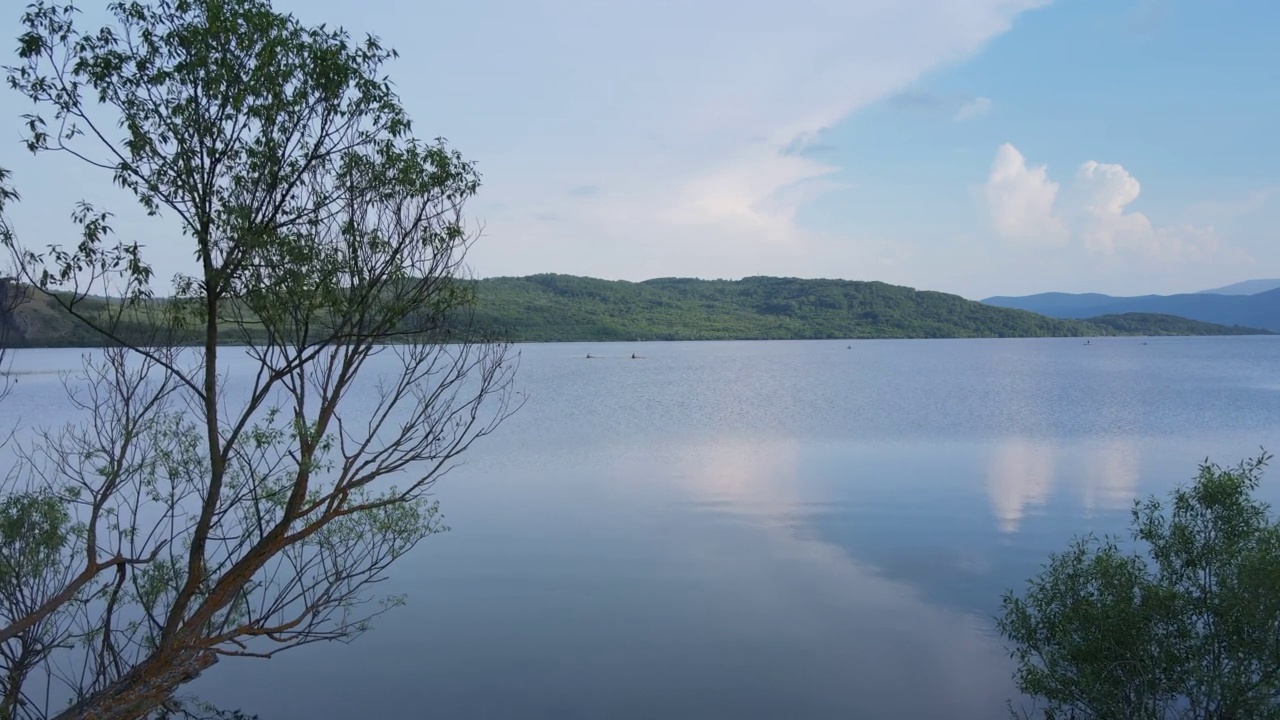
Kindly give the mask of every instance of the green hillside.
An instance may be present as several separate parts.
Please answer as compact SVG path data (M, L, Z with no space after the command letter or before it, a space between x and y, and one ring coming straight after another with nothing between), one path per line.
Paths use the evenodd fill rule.
M1148 313L1127 313L1117 315L1113 314L1090 318L1087 322L1108 327L1122 334L1129 335L1160 336L1215 335L1245 335L1274 334L1270 331L1238 326L1228 326L1212 324L1176 316Z
M662 278L638 283L549 274L517 278L494 278L478 281L475 319L481 327L518 342L584 341L869 338L1075 337L1117 335L1209 335L1266 334L1261 330L1215 325L1166 315L1126 314L1083 320L1053 319L1025 311L995 307L943 293L923 291L877 282L756 277L735 281ZM104 339L68 315L53 299L32 292L0 321L12 346L94 346ZM150 335L140 312L133 326L121 330L140 338ZM0 283L0 305L6 305L4 294L15 292L13 283ZM239 337L229 332L223 340L234 345Z
M753 277L737 281L661 278L637 283L552 274L513 278L493 278L479 281L477 318L518 341L633 340L1030 337L1168 334L1172 332L1194 335L1237 334L1235 329L1175 318L1147 316L1120 324L1053 319L1027 312L994 307L940 292L920 291L879 282Z
M6 279L0 281L0 341L9 346L20 347L92 347L107 344L103 335L71 315L57 299ZM121 316L114 309L110 311L118 319L112 324L117 337L133 342L145 344L146 340L160 336L153 323L155 315L146 308L128 311ZM83 298L77 302L77 312L87 317L105 317L109 306L100 298ZM173 344L194 343L200 339L193 331ZM235 344L229 336L227 344ZM160 299L156 305L166 302Z

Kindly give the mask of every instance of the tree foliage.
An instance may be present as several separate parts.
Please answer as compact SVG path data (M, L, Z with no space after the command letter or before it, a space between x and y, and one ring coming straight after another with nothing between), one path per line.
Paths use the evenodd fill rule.
M637 338L669 340L921 337L997 337L1112 334L1081 322L1053 320L1023 312L993 308L942 293L922 292L877 282L758 277L728 282L670 278L635 283L607 281L562 275L537 275L525 278L494 278L478 282L478 318L522 340L633 340Z
M444 526L430 488L477 439L491 433L516 406L511 384L517 361L508 348L475 332L463 261L474 236L466 229L462 208L480 187L476 169L442 141L419 141L383 69L394 54L372 37L357 41L340 29L305 26L261 0L129 0L110 4L111 25L86 31L72 6L37 1L26 9L17 63L7 69L9 84L39 108L26 118L30 151L68 154L125 188L149 214L178 229L195 262L174 279L175 297L156 300L153 268L140 242L116 238L110 213L80 202L73 209L81 236L72 244L31 248L3 229L22 281L106 344L66 386L80 418L64 428L42 431L20 447L21 469L0 491L0 537L9 563L0 575L0 685L9 717L124 718L171 715L197 705L178 702L178 689L225 656L264 657L314 641L352 639L401 598L369 595L394 561Z
M1280 542L1280 528L1267 505L1254 498L1267 459L1266 455L1229 470L1205 463L1192 486L1175 489L1166 503L1153 498L1136 505L1132 515L1134 541L1143 552L1123 550L1115 540L1078 539L1067 552L1052 556L1044 571L1031 581L1023 597L1006 593L998 627L1012 645L1020 691L1043 701L1047 717L1152 720L1170 718L1215 720L1280 717Z
M1127 334L1153 336L1169 335L1173 336L1209 334L1222 335L1248 335L1273 334L1269 331L1239 326L1229 326L1212 324L1171 315L1134 312L1116 315L1106 315L1089 318L1090 323L1109 327L1120 333ZM1206 329L1211 329L1211 333L1207 333Z

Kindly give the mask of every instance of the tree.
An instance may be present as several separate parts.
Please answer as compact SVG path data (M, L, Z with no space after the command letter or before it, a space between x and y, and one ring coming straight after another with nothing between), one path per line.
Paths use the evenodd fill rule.
M1115 540L1078 539L1067 552L1052 556L1044 571L1030 582L1024 598L1006 593L997 627L1011 643L1020 691L1043 701L1047 717L1134 719L1192 718L1210 720L1280 717L1280 532L1268 506L1254 498L1268 456L1228 469L1205 463L1193 485L1174 489L1167 504L1153 498L1135 505L1132 516L1133 536L1142 552L1121 550Z
M261 0L158 0L111 3L112 24L86 33L73 7L36 1L25 11L17 64L7 68L9 84L40 108L26 119L30 151L69 154L130 192L147 212L179 228L195 259L192 271L175 277L173 297L157 298L148 258L139 242L116 240L109 213L80 202L72 213L82 235L74 245L32 249L7 236L23 281L105 338L107 350L86 357L83 375L66 383L83 419L64 428L43 431L21 451L23 472L0 494L0 539L7 557L20 560L26 599L0 578L0 662L9 716L131 718L172 713L177 690L224 656L264 657L314 641L351 639L400 600L369 595L394 561L443 526L430 490L466 450L519 407L512 385L517 359L507 344L490 341L469 322L474 286L465 276L464 255L476 237L464 224L463 205L480 187L476 169L442 141L419 142L382 66L395 55L372 37L356 42L344 30L305 26ZM69 697L65 708L44 707L23 686L33 682Z

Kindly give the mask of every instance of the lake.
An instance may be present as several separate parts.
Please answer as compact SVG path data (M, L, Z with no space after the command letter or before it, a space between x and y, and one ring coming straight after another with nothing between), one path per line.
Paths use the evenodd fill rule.
M1002 718L1013 692L1008 658L991 625L1003 589L1018 586L1075 533L1124 532L1133 499L1190 480L1206 456L1227 465L1280 443L1280 337L1213 338L884 341L829 341L524 345L519 383L529 402L436 487L450 532L427 539L396 567L382 591L408 594L408 601L355 643L311 646L268 660L224 660L195 687L209 699L270 719L366 717L519 718ZM18 386L3 408L9 416L53 423L67 412L53 369L76 367L77 350L17 352ZM1280 501L1274 472L1264 496Z

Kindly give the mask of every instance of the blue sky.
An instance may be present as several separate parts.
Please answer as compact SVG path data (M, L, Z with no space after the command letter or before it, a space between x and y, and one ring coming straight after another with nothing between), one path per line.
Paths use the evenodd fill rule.
M1280 143L1278 6L1237 0L820 0L712 2L661 0L484 0L431 5L410 0L278 0L276 5L305 19L377 34L402 53L390 71L422 135L442 135L480 165L486 184L469 215L485 230L469 261L480 276L559 272L636 280L659 276L739 277L760 274L874 279L979 297L1056 290L1129 294L1190 291L1250 278L1280 276ZM73 201L83 196L119 212L118 230L145 241L164 276L191 257L163 220L146 219L103 179L70 164L30 160L18 146L20 99L3 91L0 166L12 167L25 198L13 220L24 237L59 237ZM0 28L17 33L15 11Z

